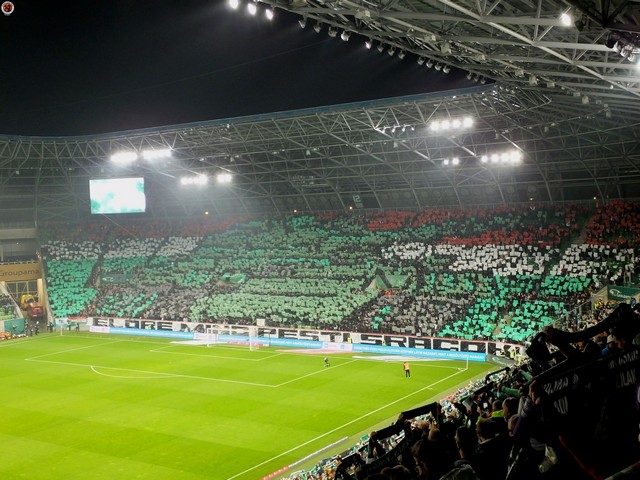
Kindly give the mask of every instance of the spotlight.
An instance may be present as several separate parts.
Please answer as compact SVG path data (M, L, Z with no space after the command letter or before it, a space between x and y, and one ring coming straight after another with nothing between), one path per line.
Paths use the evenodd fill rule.
M423 65L425 62L425 58L423 57L419 57L417 60L417 64L419 65Z
M398 54L398 58L401 59L401 60L405 58L406 54L407 53L403 50L401 50Z
M313 28L316 33L320 33L322 29L322 24L320 23L316 23L313 27Z
M435 66L435 70L437 71L441 71L443 67L440 63L437 63Z
M454 157L452 160L452 164L454 165L458 165L459 163L459 159L458 157Z
M373 42L371 39L369 39L365 41L365 47L370 50L372 48Z
M274 16L274 10L270 7L265 10L265 16L269 21L273 20Z
M427 68L432 68L434 66L434 62L430 59L425 63L427 64L425 64Z
M472 80L473 76L472 72L468 72L466 76L466 77L468 80Z
M343 31L341 35L341 39L346 42L347 41L349 40L351 33L345 30L346 31Z
M443 163L445 166L449 165L449 159L445 159L443 162Z
M218 184L227 184L231 183L232 179L232 175L228 173L219 173L216 178Z
M572 17L566 12L565 12L561 14L560 19L561 22L563 26L571 26L572 22Z
M171 151L170 147L165 149L158 149L156 150L150 149L142 151L142 156L145 160L149 160L149 161L158 159L163 158L171 157Z
M381 53L383 52L385 47L384 46L381 42L377 47L377 50Z
M396 51L395 47L390 47L387 52L389 56L393 56L394 55Z
M256 3L252 2L249 2L247 6L247 9L250 15L255 15L257 11L257 7Z
M334 38L337 36L337 30L332 27L329 27L328 29L328 33L329 37Z
M306 28L306 19L307 18L303 17L298 22L300 26L302 29Z
M487 155L483 155L481 158L481 163L487 163L489 159Z
M480 82L481 84L485 84L487 80L485 77L480 77Z
M136 152L130 152L124 151L126 152L118 152L111 155L110 159L115 163L121 164L125 164L130 163L136 160L138 156Z
M234 10L238 8L239 6L239 0L229 0L229 4L230 8L234 9Z
M451 70L451 66L449 65L445 65L442 70L443 72L448 74Z

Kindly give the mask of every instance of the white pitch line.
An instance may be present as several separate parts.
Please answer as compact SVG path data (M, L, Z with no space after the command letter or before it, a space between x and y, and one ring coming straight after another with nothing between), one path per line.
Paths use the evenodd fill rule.
M93 348L105 345L111 345L119 341L110 341L108 342L104 342L99 344L89 345L74 348L45 354L25 359L27 361L36 361L41 358L49 356L67 353L80 350L86 349Z
M325 437L348 426L384 409L389 407L418 393L431 388L434 386L459 374L462 371L458 371L450 375L431 384L391 402L344 424L305 442L269 459L246 470L228 478L227 480L232 480L238 477L254 470L276 459L289 454L309 444Z
M31 361L71 366L77 366L87 368L89 368L96 373L95 368L115 370L145 374L146 375L159 375L151 378L185 378L203 380L217 382L237 384L271 388L275 388L277 385L272 385L232 380L220 379L209 377L161 372L157 372L142 370L104 366L89 365L85 364L47 360L29 359ZM123 376L118 378L141 378L139 377Z
M241 361L260 362L266 359L272 358L277 356L284 355L282 353L278 353L256 359L248 358L242 358L230 356L193 353L180 352L164 351L168 348L171 348L171 346L167 346L154 349L150 350L150 352L157 353L176 355L194 356L198 357L215 358L227 359Z
M275 386L280 387L297 381L308 377L324 373L331 369L340 368L338 367L343 366L355 362L359 360L353 360L346 362L326 368L324 367L321 369L298 377L281 383Z

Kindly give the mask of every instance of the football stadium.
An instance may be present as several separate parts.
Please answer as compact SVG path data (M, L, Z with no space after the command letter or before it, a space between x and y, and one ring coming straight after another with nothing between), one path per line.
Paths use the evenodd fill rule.
M467 81L463 87L403 96L88 135L64 136L0 135L0 381L4 395L0 475L3 479L340 480L564 479L593 480L640 478L640 150L640 85L635 58L640 49L635 3L619 1L479 2L350 0L225 0L226 8L267 21L288 14L300 32L362 44L363 54L391 57Z

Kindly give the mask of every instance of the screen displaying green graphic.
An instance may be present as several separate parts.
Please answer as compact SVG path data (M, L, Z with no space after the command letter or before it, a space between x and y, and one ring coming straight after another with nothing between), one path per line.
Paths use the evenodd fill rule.
M146 200L144 186L144 178L140 177L133 178L97 179L90 179L90 191L91 213L96 214L139 213L145 212L146 208Z

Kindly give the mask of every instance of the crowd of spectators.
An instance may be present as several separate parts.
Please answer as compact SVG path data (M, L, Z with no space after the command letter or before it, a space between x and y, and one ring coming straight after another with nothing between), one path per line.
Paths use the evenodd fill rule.
M625 281L624 271L636 268L636 249L589 243L573 243L587 219L584 206L538 207L461 210L444 209L415 212L303 215L269 220L240 218L201 222L133 222L111 225L93 225L90 229L43 227L43 256L48 278L52 312L58 316L93 315L199 321L221 321L247 324L264 317L268 325L458 337L469 339L495 338L519 342L555 319L567 316L572 306L587 299L590 292L599 285ZM549 236L550 230L568 235L556 241ZM537 240L518 244L519 238L530 235ZM377 281L389 282L389 288L379 285ZM229 282L239 276L243 282ZM494 232L482 240L483 233ZM495 232L509 232L497 237Z

